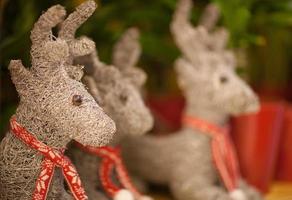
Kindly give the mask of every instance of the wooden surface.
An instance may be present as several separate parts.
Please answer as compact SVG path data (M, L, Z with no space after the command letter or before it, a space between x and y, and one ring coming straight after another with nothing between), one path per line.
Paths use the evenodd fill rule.
M292 200L292 183L278 182L274 184L273 185L268 195L266 195L266 200ZM150 195L151 196L156 200L173 200L170 195L166 194L155 193Z
M267 196L267 200L292 200L292 183L279 182L274 184L273 185L270 191L270 192Z

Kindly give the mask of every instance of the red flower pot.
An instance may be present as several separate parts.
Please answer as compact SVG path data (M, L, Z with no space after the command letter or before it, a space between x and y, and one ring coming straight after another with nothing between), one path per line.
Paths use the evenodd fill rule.
M232 134L237 151L238 152L239 162L242 174L247 180L250 183L254 185L263 192L267 192L274 174L275 166L279 148L279 142L283 121L284 103L262 103L260 112L256 114L237 117L232 119Z
M277 168L276 173L276 177L278 180L287 181L292 181L292 105L287 105L285 109L285 115L284 119L283 130L281 138L279 156Z
M164 95L166 96L152 97L148 97L146 101L156 119L155 131L160 133L161 135L161 131L162 131L164 135L166 131L167 132L175 131L179 129L181 125L181 117L185 102L183 97L178 95Z

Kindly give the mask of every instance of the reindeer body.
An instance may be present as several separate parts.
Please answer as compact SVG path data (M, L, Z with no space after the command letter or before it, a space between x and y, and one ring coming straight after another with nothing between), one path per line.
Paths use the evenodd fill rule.
M205 183L207 181L214 184L219 180L212 164L212 159L209 146L210 138L204 134L196 133L193 130L186 128L178 132L174 133L167 137L141 136L144 138L125 138L125 142L122 142L123 156L129 170L135 177L139 177L143 180L162 185L168 185L172 190L176 199L200 199L200 195L195 195L196 190L201 190L205 189L202 179ZM203 199L212 199L205 195ZM131 150L136 152L130 153ZM143 148L138 148L140 146Z
M258 99L246 83L243 82L236 74L234 69L235 63L235 59L231 51L225 49L228 34L225 29L216 29L213 33L211 30L218 15L215 5L208 6L206 13L200 22L200 26L194 29L188 20L188 16L192 5L191 0L180 0L171 25L171 29L176 43L183 55L175 61L175 69L179 86L182 90L186 100L186 106L183 114L189 116L193 116L218 126L224 126L227 122L228 116L254 112L258 110L259 106ZM249 200L261 199L260 194L253 188L240 179L239 189L241 194L229 193L221 182L218 172L214 164L211 148L211 136L199 130L190 128L184 124L181 130L176 133L165 136L157 137L153 136L127 137L121 142L123 157L130 171L134 176L153 183L169 186L175 198L179 200L228 200L251 199ZM210 17L205 17L211 13Z
M18 59L10 62L9 68L12 78L20 97L20 102L15 115L17 122L39 140L48 146L60 151L65 150L67 145L71 140L75 140L85 145L98 146L106 145L113 136L115 129L115 124L103 111L97 104L93 98L87 91L82 83L69 77L66 71L66 60L70 60L70 51L81 52L81 56L85 52L80 50L85 46L81 44L71 46L67 44L65 40L59 39L53 40L51 30L55 26L60 23L65 15L65 9L58 5L52 7L42 15L36 23L31 33L32 47L31 51L32 61L32 67L29 69L24 67ZM27 200L31 199L36 186L36 181L40 174L42 162L44 158L39 152L33 150L25 144L9 131L0 144L0 200ZM48 195L48 199L72 199L74 198L65 191L61 170L57 168L53 177ZM95 9L95 4L92 0L80 5L85 9L80 12L84 14L83 19L90 16ZM95 47L89 45L87 51L91 51Z
M134 177L140 178L140 182L145 181L156 184L169 186L174 198L180 200L197 200L201 199L208 200L218 199L227 200L232 200L225 188L220 183L220 179L214 164L211 153L210 137L204 133L192 129L184 126L180 131L173 133L169 136L163 136L159 137L155 136L140 136L139 138L129 137L126 138L121 142L123 157L128 168ZM240 188L241 188L247 196L247 199L261 199L260 195L255 190L242 181Z

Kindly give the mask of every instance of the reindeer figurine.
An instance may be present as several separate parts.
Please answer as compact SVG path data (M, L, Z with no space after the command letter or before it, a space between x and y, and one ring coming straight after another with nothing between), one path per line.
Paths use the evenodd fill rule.
M115 122L117 127L118 133L114 139L112 145L116 145L121 137L127 134L132 135L136 135L146 133L153 126L153 120L149 111L145 106L142 98L140 94L140 89L146 80L146 76L144 72L139 69L134 67L137 62L141 52L138 40L139 36L138 30L134 28L129 28L119 41L115 46L113 54L113 66L108 66L100 61L96 52L84 57L77 58L75 62L84 65L88 75L83 78L84 82L88 87L90 92L96 100L102 106L105 111ZM109 163L106 158L115 156L116 150L114 147L107 147L96 149L83 148L81 145L77 145L82 149L72 148L70 154L76 166L85 185L85 189L90 199L106 199L97 190L99 186L100 182L110 197L116 200L130 200L135 198L139 200L145 200L149 198L140 194L133 186L125 173L127 172L123 167L121 162L117 156L113 161L117 162L117 169L118 177L125 189L121 189L113 184L108 178L112 175L111 171L113 167L113 163ZM99 172L100 176L96 175L99 167ZM100 156L103 158L101 162Z
M212 5L208 6L206 12L203 16L198 27L193 27L188 20L188 16L192 7L192 0L180 0L170 27L177 45L182 52L182 56L175 61L175 68L179 85L186 99L186 106L184 112L183 125L180 131L171 135L158 137L154 136L127 137L121 142L123 157L131 173L145 181L169 186L174 197L179 200L257 200L263 197L252 187L246 184L240 176L237 168L236 157L227 134L226 126L229 115L236 115L255 112L259 109L258 99L247 84L242 81L236 74L234 69L235 59L231 51L226 50L227 31L221 28L211 32L218 15L216 8Z
M53 38L51 29L63 20L66 14L63 6L57 5L47 10L36 22L31 33L32 46L31 51L32 65L30 69L24 67L20 60L11 60L9 67L12 78L20 97L20 102L15 114L11 119L11 129L0 143L0 199L11 200L18 200L71 199L87 199L78 174L68 158L64 156L63 152L70 141L75 140L83 144L97 147L105 145L111 140L115 131L115 124L102 110L80 81L71 78L66 71L66 62L69 58L71 51L84 56L84 46L90 47L85 51L89 52L96 47L84 45L83 42L69 46L65 40L58 38ZM95 8L94 1L86 2L84 10L79 10L83 18L91 15ZM65 191L63 175L66 180L71 191L72 195Z

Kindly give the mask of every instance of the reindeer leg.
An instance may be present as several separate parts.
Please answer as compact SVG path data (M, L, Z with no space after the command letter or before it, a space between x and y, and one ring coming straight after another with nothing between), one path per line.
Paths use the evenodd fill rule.
M192 166L186 166L186 163L183 163L184 167L182 168L185 169L178 172L179 166L173 170L172 174L176 176L171 177L170 188L174 196L179 200L232 200L228 193L225 189L221 187L216 185L216 179L213 175L207 176L209 175L205 167L201 168L194 168L197 170L192 173L191 169L193 169ZM207 163L201 163L205 165Z
M227 192L222 189L224 188L217 187L213 185L204 185L204 186L196 180L187 180L184 182L178 182L172 181L171 185L170 183L171 190L176 199L181 200L187 200L185 199L192 200L232 200L232 199L228 194Z

